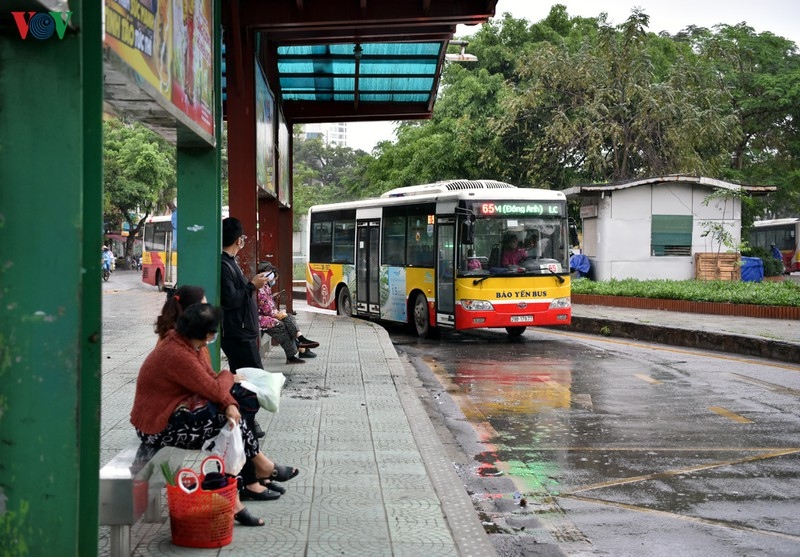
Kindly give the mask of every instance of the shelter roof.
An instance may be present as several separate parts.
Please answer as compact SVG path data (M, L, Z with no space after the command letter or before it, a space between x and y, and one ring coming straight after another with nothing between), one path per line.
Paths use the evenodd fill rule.
M226 51L231 52L233 42L254 33L260 48L258 54L270 87L282 105L287 121L300 124L313 122L424 119L431 117L448 44L459 24L474 25L484 23L494 15L497 0L403 0L391 2L379 0L252 0L245 2L232 2L226 28L241 34L240 38L226 37Z

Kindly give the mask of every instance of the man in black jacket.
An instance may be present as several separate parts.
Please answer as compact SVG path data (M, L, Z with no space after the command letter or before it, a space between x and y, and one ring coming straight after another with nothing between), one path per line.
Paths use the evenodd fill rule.
M243 227L238 219L230 217L223 220L222 227L222 240L223 246L221 272L221 304L223 312L223 318L221 330L221 347L227 358L232 372L243 367L263 368L259 351L259 342L260 332L255 292L266 284L266 273L257 274L248 281L234 258L244 246L247 236L243 234Z
M247 237L243 233L243 226L238 219L230 217L223 220L222 227L222 235L223 251L221 255L221 304L223 312L221 331L221 347L227 358L231 372L236 373L236 369L248 367L263 368L259 348L260 329L258 319L258 312L255 294L266 282L266 273L257 274L248 281L235 260L236 255L243 247ZM251 428L259 438L265 435L254 418L255 411L252 416L248 416Z

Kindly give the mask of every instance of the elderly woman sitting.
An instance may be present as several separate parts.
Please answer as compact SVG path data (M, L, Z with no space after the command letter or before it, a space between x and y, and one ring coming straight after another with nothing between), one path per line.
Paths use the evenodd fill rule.
M257 291L257 302L259 317L259 324L262 332L267 334L278 342L285 352L287 364L293 364L304 363L303 358L313 358L317 355L310 350L319 346L318 342L310 340L303 336L293 315L289 314L285 311L278 308L272 289L278 278L278 269L274 267L268 262L259 262L257 269L258 273L267 273L267 283Z
M246 457L255 469L257 478L284 481L297 475L298 469L273 464L259 449L257 439L241 418L237 402L230 392L237 377L225 370L216 375L203 348L216 340L221 311L208 303L197 303L188 307L180 314L174 330L170 330L143 362L137 380L135 396L130 419L144 445L154 448L168 446L199 451L206 440L216 437L222 427L227 427L229 420L240 422ZM262 526L264 521L251 515L237 496L234 519L246 526Z

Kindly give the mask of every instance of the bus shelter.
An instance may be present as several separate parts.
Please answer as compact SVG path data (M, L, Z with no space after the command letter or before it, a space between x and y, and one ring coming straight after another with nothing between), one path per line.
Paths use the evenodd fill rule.
M110 112L145 123L177 146L180 282L204 285L211 301L219 300L222 121L228 122L229 213L242 221L251 240L240 255L246 273L252 273L258 259L268 258L282 268L291 269L292 192L291 159L293 125L313 122L418 119L430 118L448 44L459 24L481 24L493 16L497 0L422 0L411 2L380 2L376 0L196 0L105 0L101 3L60 0L8 0L0 10L0 263L0 442L3 446L0 479L0 549L11 554L82 556L96 554L102 345L100 249L103 235L103 114Z

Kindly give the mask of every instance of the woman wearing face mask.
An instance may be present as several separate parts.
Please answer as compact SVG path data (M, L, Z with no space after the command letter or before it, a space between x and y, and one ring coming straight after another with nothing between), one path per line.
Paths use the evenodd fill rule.
M220 309L205 303L196 303L186 308L179 316L174 330L170 330L143 362L137 380L135 397L130 419L144 445L156 449L167 446L199 451L206 440L213 439L230 420L240 423L247 461L254 468L257 479L267 479L296 474L296 469L276 466L259 450L258 443L253 433L242 420L238 404L231 392L235 378L227 369L216 375L211 367L208 357L202 350L215 340L221 317ZM237 496L234 519L246 526L261 526L265 521L252 516Z
M318 347L319 343L308 339L302 335L294 317L283 310L279 310L272 292L272 287L276 284L279 271L268 262L259 262L257 269L258 273L265 273L267 278L267 284L258 290L257 295L260 329L279 343L285 352L287 364L304 363L304 358L313 358L317 356L309 349Z
M163 343L170 332L174 330L181 315L190 307L199 303L206 304L205 290L201 287L192 285L184 285L174 290L166 300L153 328L158 335L157 347ZM296 468L276 465L267 460L277 473L273 481L265 480L258 481L260 477L250 460L246 463L240 474L244 484L240 492L241 498L247 500L268 501L277 499L287 490L276 481L285 481L297 475ZM241 378L237 375L233 375L234 381L230 392L237 404L244 424L250 424L259 408L256 395L239 385ZM204 357L208 365L207 370L213 377L218 377L211 366L211 358L207 345L217 340L217 336L206 338L206 344L197 349ZM204 410L200 407L195 413L203 414Z

